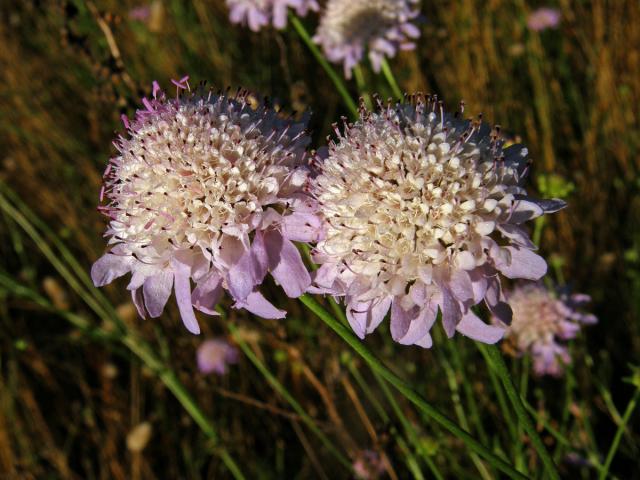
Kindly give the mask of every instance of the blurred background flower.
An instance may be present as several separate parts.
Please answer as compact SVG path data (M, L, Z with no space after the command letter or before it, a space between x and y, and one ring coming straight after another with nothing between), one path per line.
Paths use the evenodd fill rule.
M378 72L385 57L394 57L398 50L409 50L415 48L414 40L420 36L420 31L415 24L416 19L419 14L419 0L329 0L322 13L314 41L319 44L330 61L343 64L344 73L347 78L351 78L352 69L361 62L367 53L374 71Z
M575 338L583 325L590 325L597 322L596 316L589 313L582 313L582 308L592 300L586 294L570 294L566 288L551 291L541 283L524 283L518 285L510 291L504 293L513 310L513 320L506 334L506 339L514 344L520 354L531 354L533 358L533 367L536 374L558 376L562 375L565 366L572 362L567 342Z
M530 29L538 32L546 29L550 29L558 27L562 16L560 10L548 7L541 7L530 13L527 18L527 25Z
M202 373L207 374L214 373L218 375L226 375L229 365L237 363L239 358L239 354L238 350L223 338L213 338L203 342L198 346L197 353L197 362L198 368Z

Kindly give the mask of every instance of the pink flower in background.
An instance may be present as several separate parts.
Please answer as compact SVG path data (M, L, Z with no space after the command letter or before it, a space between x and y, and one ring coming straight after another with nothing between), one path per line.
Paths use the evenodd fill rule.
M511 326L507 330L506 337L513 343L521 354L529 353L533 356L534 370L537 375L549 375L558 376L563 373L563 366L570 363L569 351L564 341L575 338L583 324L595 324L597 320L593 314L582 313L578 310L590 301L590 296L582 294L570 294L565 291L556 292L548 290L542 283L529 283L519 285L506 295L513 310L513 318Z
M129 10L128 15L130 19L143 22L147 21L151 15L151 7L148 5L140 5Z
M374 70L379 72L384 57L393 57L398 50L408 50L416 47L412 40L420 37L420 30L412 23L419 14L419 0L329 0L321 17L314 41L321 45L327 58L334 63L343 63L345 76L350 79L352 69L361 61L367 51Z
M355 124L346 125L336 141L330 144L326 158L318 158L319 174L313 181L312 188L326 222L324 239L318 242L313 255L320 267L314 274L313 292L331 294L344 300L350 325L360 339L375 330L390 309L392 338L400 343L431 347L430 331L440 309L445 332L450 338L457 332L488 344L497 342L504 334L503 327L484 324L470 308L484 301L493 314L508 324L512 313L502 294L499 273L508 278L539 279L547 272L546 262L534 252L535 248L523 227L524 222L566 206L562 200L537 200L527 195L522 183L528 169L527 150L518 144L505 148L496 131L477 121L466 121L445 113L436 98L418 96L414 103L382 106L372 113L361 107L360 118Z
M555 28L559 25L561 18L561 13L558 9L546 7L542 7L532 12L527 19L527 25L531 30L540 31L550 28Z
M279 29L285 28L287 22L288 8L293 8L298 16L305 16L309 10L318 11L319 7L316 0L226 0L228 6L230 11L229 15L231 23L247 24L251 30L256 31L270 24Z
M106 203L98 208L111 219L106 234L111 249L93 265L91 273L95 286L102 286L127 273L132 273L128 287L140 316L159 317L173 290L184 325L193 333L200 333L193 309L217 316L214 308L225 290L231 294L235 308L244 308L264 318L283 318L286 312L276 308L263 297L258 289L268 271L289 296L297 297L310 285L310 277L293 242L318 240L320 222L313 214L314 203L304 191L308 181L305 150L309 141L304 122L295 122L262 105L252 108L245 93L229 96L203 92L167 99L154 81L153 99L143 99L144 109L138 110L133 121L124 120L127 134L114 142L119 154L109 161L100 200ZM179 91L189 88L186 77L174 83Z
M379 454L372 450L364 450L359 452L352 466L355 478L359 480L374 480L381 477L385 470L383 462Z
M206 374L215 373L218 375L225 375L229 364L237 364L239 356L238 350L224 339L210 339L201 343L197 350L197 362L200 372Z

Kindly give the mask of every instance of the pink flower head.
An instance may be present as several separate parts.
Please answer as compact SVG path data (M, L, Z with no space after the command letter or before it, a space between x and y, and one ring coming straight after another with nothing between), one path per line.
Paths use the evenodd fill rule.
M226 374L228 365L237 363L239 355L236 348L223 339L210 339L201 343L197 350L197 362L200 372L206 374L215 373L221 376Z
M330 294L344 299L348 319L354 332L361 338L375 329L391 310L391 337L400 343L431 347L432 340L429 332L440 309L445 332L450 338L456 332L486 343L496 343L504 334L503 327L485 324L470 309L483 300L494 315L510 323L511 311L501 292L500 274L510 278L538 279L546 273L547 263L534 252L535 248L523 227L524 223L547 212L554 212L566 206L561 200L536 200L528 196L522 184L528 168L526 149L518 144L505 148L496 131L477 121L466 121L445 113L436 98L418 96L413 103L381 106L371 113L361 106L360 119L354 124L346 125L329 147L326 159L318 159L319 175L313 180L312 191L326 220L325 236L316 246L313 259L322 266L314 273L313 292Z
M359 452L352 466L355 478L359 480L374 480L381 477L385 470L383 462L379 454L372 450L364 450Z
M229 15L231 23L243 24L247 24L252 31L259 31L261 28L271 24L277 29L282 29L286 27L287 19L287 8L293 8L298 16L305 16L309 10L315 11L319 11L319 6L316 0L226 0L228 6L230 11Z
M547 375L560 376L563 372L563 366L570 363L569 351L563 341L575 338L582 324L593 324L597 322L595 315L582 313L577 310L590 301L590 296L582 294L569 294L566 289L556 292L548 290L542 283L529 283L519 285L505 295L513 310L513 320L506 333L506 337L513 343L521 354L531 353L534 361L534 370L537 375Z
M115 144L119 154L109 162L101 195L106 203L99 208L111 219L106 233L111 249L93 265L91 273L95 286L102 286L127 273L132 273L129 288L140 316L159 317L173 289L182 319L190 332L200 333L193 309L217 316L214 308L225 289L232 295L235 308L244 308L264 318L282 318L286 313L274 307L257 290L268 271L290 297L299 296L310 285L310 277L293 242L318 239L320 221L312 214L313 202L305 192L308 179L305 148L309 141L304 122L295 122L262 105L252 108L244 91L235 95L198 93L167 99L154 81L154 98L142 100L145 108L137 111L133 122L126 121L127 136L119 136ZM190 88L186 77L173 83L178 91Z
M408 50L416 47L412 40L420 37L420 30L412 23L419 14L418 5L420 0L329 0L321 19L314 41L322 46L325 54L330 61L337 63L343 63L345 76L350 79L352 69L361 61L367 51L374 70L379 72L384 57L393 57L398 50Z
M529 14L527 21L528 28L535 31L541 31L550 28L555 28L559 25L561 18L561 12L557 9L546 7L541 7Z

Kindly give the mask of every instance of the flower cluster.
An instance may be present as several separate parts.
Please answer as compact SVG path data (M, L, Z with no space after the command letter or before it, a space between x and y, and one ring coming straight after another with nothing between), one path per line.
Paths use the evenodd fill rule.
M538 255L522 224L544 213L557 211L565 205L561 200L536 200L528 196L521 183L528 169L526 149L516 144L505 149L497 131L478 121L466 121L445 113L436 98L418 96L411 103L382 106L372 113L361 106L360 119L337 132L338 140L330 144L326 158L318 159L319 174L313 181L312 192L326 221L325 236L317 245L313 259L322 266L315 274L312 291L342 297L347 306L347 317L355 333L362 338L376 328L391 310L391 336L400 343L431 347L432 340L429 332L440 309L445 332L450 338L457 331L478 341L494 343L504 335L504 328L485 324L470 309L484 300L490 311L508 325L512 313L502 294L499 273L509 278L538 279L546 273L546 262Z
M367 51L374 70L378 72L385 56L393 57L398 50L414 49L415 45L412 40L419 37L420 31L412 22L419 15L418 6L419 0L329 0L313 40L322 46L325 54L330 61L343 64L345 76L350 79L352 69L361 61Z
M318 11L319 7L315 0L226 0L230 12L229 16L232 23L247 24L251 30L256 31L270 24L279 29L285 28L287 21L288 8L293 8L298 16L305 16L309 10Z
M520 354L530 353L534 361L534 370L537 375L549 375L558 376L562 374L564 365L569 364L571 359L566 345L560 342L575 338L582 325L597 323L595 315L583 313L577 310L590 302L590 296L583 294L569 294L566 289L551 292L542 283L528 283L519 285L506 295L513 310L513 320L506 333L506 339L514 345Z
M244 308L264 318L283 318L286 312L275 308L257 291L268 270L289 296L300 296L310 284L310 277L293 242L318 240L319 221L311 212L313 202L305 192L307 182L306 147L309 142L304 123L285 118L263 105L252 108L244 92L233 95L200 92L168 99L154 81L153 98L143 99L144 109L138 110L132 123L124 118L127 134L114 142L119 154L110 160L100 196L104 204L99 208L111 219L106 233L111 249L93 265L91 274L95 285L102 286L130 272L129 288L140 316L159 317L173 290L183 322L190 332L200 333L193 307L212 316L224 289L232 295L235 308ZM174 83L179 91L188 89L188 76Z

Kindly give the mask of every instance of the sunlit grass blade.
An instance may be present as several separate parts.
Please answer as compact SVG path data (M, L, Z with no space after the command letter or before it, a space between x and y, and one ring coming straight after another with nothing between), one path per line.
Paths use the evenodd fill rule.
M406 382L391 371L346 327L325 310L318 302L308 295L303 295L299 299L305 306L327 324L333 330L378 373L424 413L457 437L464 441L469 448L480 455L490 464L513 478L527 478L510 465L496 455L447 417L432 406Z

